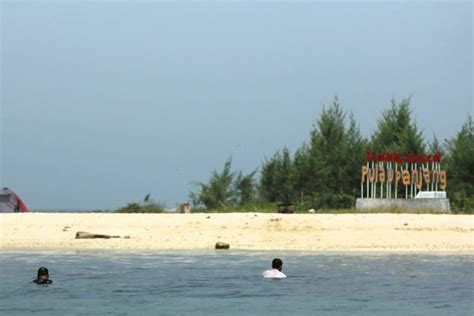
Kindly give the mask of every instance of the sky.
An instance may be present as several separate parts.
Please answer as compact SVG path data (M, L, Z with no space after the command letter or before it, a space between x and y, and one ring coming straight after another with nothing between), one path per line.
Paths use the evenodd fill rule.
M306 141L322 107L331 103L336 94L343 108L354 115L364 136L369 137L376 128L378 119L393 97L398 100L411 96L413 115L427 140L436 135L441 141L455 136L469 115L473 115L473 6L471 1L259 1L5 1L1 2L1 48L0 185L13 188L32 209L112 209L142 199L147 194L170 207L187 200L197 181L207 181L213 169L221 169L228 158L232 156L234 169L250 173L278 149L287 146L293 152Z

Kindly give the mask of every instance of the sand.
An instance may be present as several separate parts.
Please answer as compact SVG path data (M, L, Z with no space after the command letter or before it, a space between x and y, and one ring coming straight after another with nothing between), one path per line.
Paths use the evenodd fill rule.
M86 249L115 250L198 250L213 249L216 242L221 241L229 243L231 249L252 250L341 251L369 251L461 253L474 253L474 216L466 215L396 214L285 214L251 213L203 214L130 214L84 213L25 213L21 214L0 214L0 247L1 251L18 249L31 250L82 250ZM90 233L116 235L130 238L104 239L75 239L76 231L85 231Z

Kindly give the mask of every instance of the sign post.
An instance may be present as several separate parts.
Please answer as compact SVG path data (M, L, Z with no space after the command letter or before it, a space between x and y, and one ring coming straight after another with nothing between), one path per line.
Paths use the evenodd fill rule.
M399 153L383 153L367 152L367 162L362 167L360 190L360 194L361 198L384 199L398 199L399 185L403 185L405 192L405 199L415 199L423 189L428 192L433 191L437 192L439 187L443 193L446 191L447 185L446 171L441 169L441 153L438 152L432 155L420 154L417 155L410 153L404 156ZM378 186L380 191L378 195Z

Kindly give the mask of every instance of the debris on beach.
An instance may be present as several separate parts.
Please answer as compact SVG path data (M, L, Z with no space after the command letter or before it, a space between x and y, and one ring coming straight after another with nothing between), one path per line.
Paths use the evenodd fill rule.
M117 238L121 238L120 236L112 235L100 234L96 234L85 232L77 232L75 238L78 239L93 239L100 238L104 239Z
M215 249L229 249L230 247L231 246L227 243L223 242L217 242L215 245Z
M186 202L187 203L181 203L178 207L179 214L180 213L184 214L191 213L192 208L191 205L191 204Z

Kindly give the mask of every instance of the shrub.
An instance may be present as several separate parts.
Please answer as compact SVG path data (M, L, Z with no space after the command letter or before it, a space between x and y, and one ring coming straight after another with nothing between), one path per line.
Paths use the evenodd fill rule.
M452 195L451 202L451 206L455 213L464 213L473 214L474 212L474 197L469 195L463 190L461 191L456 192Z
M135 202L129 203L125 206L116 210L115 212L118 213L162 213L164 210L164 206L159 203L154 202L151 198L150 200L150 194L147 194L144 199L142 203L137 203Z

